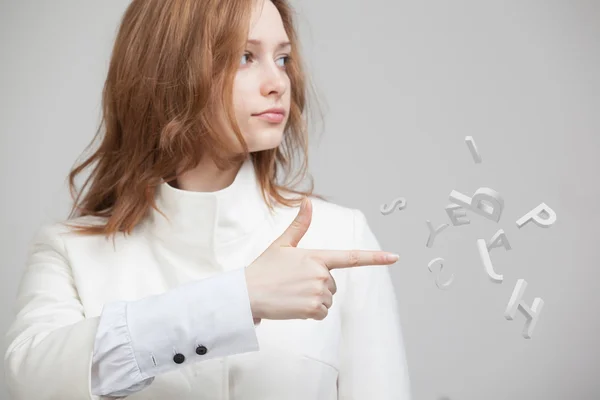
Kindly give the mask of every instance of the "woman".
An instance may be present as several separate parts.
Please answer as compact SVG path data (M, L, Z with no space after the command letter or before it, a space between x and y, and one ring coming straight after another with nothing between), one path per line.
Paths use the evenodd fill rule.
M283 0L134 0L126 11L115 44L103 95L105 134L98 150L69 174L72 191L75 177L92 163L96 165L76 199L67 222L44 225L36 235L18 293L16 318L9 330L5 367L9 389L14 399L93 399L99 396L139 399L382 399L409 400L409 381L395 295L387 266L398 258L386 258L361 211L329 203L319 196L276 183L277 167L288 168L295 152L307 154L305 123L306 88L290 6Z

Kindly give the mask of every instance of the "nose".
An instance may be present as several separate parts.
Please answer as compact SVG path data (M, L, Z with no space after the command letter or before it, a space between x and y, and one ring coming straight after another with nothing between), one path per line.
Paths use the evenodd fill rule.
M262 75L261 90L261 95L266 96L273 95L280 96L284 93L287 88L287 80L286 73L280 69L277 65L273 63L265 67Z

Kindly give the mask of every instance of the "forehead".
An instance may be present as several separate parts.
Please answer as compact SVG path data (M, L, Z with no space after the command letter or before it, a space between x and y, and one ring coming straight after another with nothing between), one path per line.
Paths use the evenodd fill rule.
M249 32L249 39L259 39L265 42L277 42L288 39L280 14L274 4L269 0L257 0L254 3Z

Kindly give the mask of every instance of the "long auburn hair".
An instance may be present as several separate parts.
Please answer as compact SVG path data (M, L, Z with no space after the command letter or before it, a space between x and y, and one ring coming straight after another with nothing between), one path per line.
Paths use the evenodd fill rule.
M68 182L73 204L68 219L86 216L101 217L103 223L89 225L72 223L71 227L79 234L103 234L109 236L121 232L130 233L152 208L158 210L154 200L157 186L196 166L203 155L211 157L219 168L235 165L248 156L252 158L265 201L273 211L272 200L286 206L297 206L303 196L313 196L326 200L324 196L313 193L314 183L312 177L307 191L293 189L307 174L308 163L307 102L309 87L299 49L293 18L294 12L287 0L270 0L278 9L292 46L286 69L291 81L291 106L282 144L276 148L250 153L235 119L232 97L233 82L247 39L254 0L133 0L123 15L114 45L102 96L102 120L88 150L105 127L104 135L98 149L69 171ZM294 185L277 184L277 174L280 167L288 178L292 162L298 154L302 160ZM232 146L224 132L232 130L242 146L244 153L232 154ZM75 183L76 177L94 163L93 169L78 192ZM300 196L286 198L280 192L294 193Z

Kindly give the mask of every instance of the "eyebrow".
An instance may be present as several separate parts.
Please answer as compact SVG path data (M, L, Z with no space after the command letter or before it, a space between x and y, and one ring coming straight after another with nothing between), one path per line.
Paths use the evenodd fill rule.
M276 49L279 49L291 46L291 43L288 41L285 41L281 42L276 45ZM254 39L249 39L247 42L250 44L258 45L262 45L262 43L260 40Z

